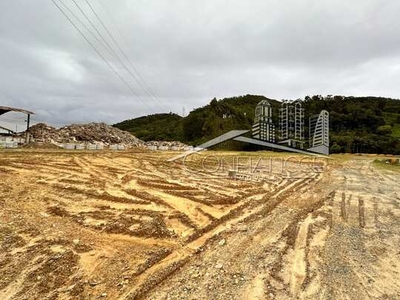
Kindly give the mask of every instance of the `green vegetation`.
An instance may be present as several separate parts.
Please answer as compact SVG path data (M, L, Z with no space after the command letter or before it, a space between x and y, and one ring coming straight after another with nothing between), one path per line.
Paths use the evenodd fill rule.
M387 158L388 159L375 159L373 163L376 167L387 170L400 172L400 162L398 161L400 160Z
M330 147L332 153L383 153L400 154L400 100L376 97L355 97L333 96L323 97L319 95L305 97L304 105L306 113L306 121L311 115L318 114L323 108L330 112L330 134L331 142ZM189 144L196 145L233 129L251 129L254 117L254 109L258 102L265 99L269 101L273 107L274 121L277 125L280 102L263 96L251 95L235 97L218 100L214 98L208 105L194 110L185 118L172 114L158 114L125 121L114 125L122 130L126 130L144 140L178 140ZM255 149L254 146L241 144L234 142L227 142L218 148L241 150ZM306 122L306 137L308 133L307 122Z
M137 137L145 141L157 140L172 141L179 140L183 140L182 117L176 114L169 113L171 114L157 114L146 116L141 117L134 119L124 121L114 125L116 127L122 130L128 131Z
M306 112L310 114L316 113L323 108L330 112L330 121L331 129L330 133L331 141L331 152L336 153L350 152L351 153L385 153L400 154L400 139L399 132L400 124L399 120L400 112L400 100L376 97L352 97L334 96L328 97L314 96L305 98L305 104Z
M276 111L279 107L279 102L275 100L266 98L263 96L248 95L239 97L227 98L221 100L213 99L210 104L192 111L187 117L183 119L184 141L195 145L200 144L210 139L234 129L251 129L254 118L254 111L257 104L262 100L268 100ZM234 142L228 142L230 149L234 144ZM274 116L277 122L277 112Z

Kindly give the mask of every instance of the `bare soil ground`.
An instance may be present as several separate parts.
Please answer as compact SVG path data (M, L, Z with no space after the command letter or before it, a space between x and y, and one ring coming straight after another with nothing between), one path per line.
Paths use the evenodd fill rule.
M372 157L348 156L330 160L322 173L313 173L308 176L294 176L303 166L293 166L294 173L276 174L264 182L241 181L199 172L188 172L182 164L165 161L173 154L164 153L35 151L0 151L0 299L400 299L400 172L375 168Z

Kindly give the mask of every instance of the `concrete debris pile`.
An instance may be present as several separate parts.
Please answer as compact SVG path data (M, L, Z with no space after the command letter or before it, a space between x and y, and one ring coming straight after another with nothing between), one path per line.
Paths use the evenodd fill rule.
M57 129L51 126L49 126L43 123L39 123L31 127L29 131L32 139L36 142L59 144L60 146L64 143L82 143L92 145L100 144L105 145L123 145L126 147L136 147L145 146L144 142L134 136L130 133L108 125L104 123L74 124Z
M29 128L29 133L31 137L32 138L36 141L41 142L52 142L57 136L57 129L53 127L43 123L39 123L35 125L34 125Z
M39 123L31 127L29 131L31 141L38 143L49 144L53 144L68 150L100 150L105 149L118 150L122 150L133 147L145 147L151 150L160 150L183 151L190 150L194 148L177 141L156 141L144 142L134 136L130 133L108 125L104 123L74 124L58 129L43 123Z
M193 147L187 145L178 141L147 141L149 142L145 142L145 146L149 149L152 150L163 150L180 151L184 151L191 150Z

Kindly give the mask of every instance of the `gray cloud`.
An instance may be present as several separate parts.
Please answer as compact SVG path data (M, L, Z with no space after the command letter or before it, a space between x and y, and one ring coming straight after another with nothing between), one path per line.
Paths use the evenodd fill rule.
M194 1L174 0L142 1L112 0L89 0L158 98L159 102L153 101L106 50L91 37L93 43L131 86L140 97L134 96L112 72L50 1L31 1L16 0L0 2L0 104L31 109L37 113L33 119L59 126L74 122L102 121L110 123L155 112L181 112L183 106L188 110L205 104L212 98L248 94L261 94L278 99L303 97L310 94L372 95L399 98L400 88L397 83L400 79L400 21L396 14L400 8L400 3L396 1L361 0L353 1L336 0L322 1L308 0L298 1L258 0L240 1L214 0ZM83 0L76 0L91 18L98 28L107 36ZM85 22L71 0L61 0ZM13 121L14 116L10 116L8 121Z

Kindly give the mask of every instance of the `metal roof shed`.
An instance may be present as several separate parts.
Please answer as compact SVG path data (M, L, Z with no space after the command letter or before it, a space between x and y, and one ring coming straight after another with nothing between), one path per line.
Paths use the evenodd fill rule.
M27 115L27 127L26 131L27 135L27 143L29 138L29 137L28 133L30 125L30 116L35 113L30 111L22 109L9 107L5 106L0 106L0 116L6 113L11 112L17 112L22 113Z

